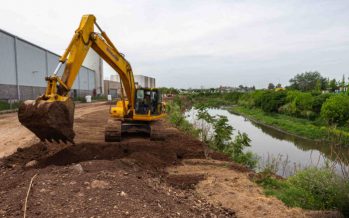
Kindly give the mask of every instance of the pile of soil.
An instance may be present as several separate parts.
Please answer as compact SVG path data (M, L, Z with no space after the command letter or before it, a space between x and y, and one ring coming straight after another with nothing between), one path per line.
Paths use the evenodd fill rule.
M174 178L168 175L165 168L181 164L181 160L189 158L205 158L204 145L197 140L178 132L170 136L164 141L152 141L147 137L131 137L125 136L123 141L119 143L103 143L104 119L108 115L97 111L78 117L75 121L75 129L77 136L76 145L39 142L25 148L18 148L15 153L0 160L0 216L7 217L16 217L23 216L25 198L31 178L37 174L33 182L29 198L27 212L27 217L165 217L195 217L199 216L208 217L235 217L235 212L230 209L213 205L197 194L192 187L205 177L201 176L195 178L191 175ZM222 160L227 157L211 152L210 155Z

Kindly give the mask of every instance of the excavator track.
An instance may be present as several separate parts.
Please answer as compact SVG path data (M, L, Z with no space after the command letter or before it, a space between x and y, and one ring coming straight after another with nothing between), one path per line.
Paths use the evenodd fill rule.
M108 119L107 125L105 129L105 141L108 142L119 142L121 141L122 129L122 124L121 120L120 120L116 118L112 118L112 117Z
M167 137L169 134L169 133L166 128L162 125L161 125L160 121L155 121L151 123L150 124L150 140L155 141L164 141Z

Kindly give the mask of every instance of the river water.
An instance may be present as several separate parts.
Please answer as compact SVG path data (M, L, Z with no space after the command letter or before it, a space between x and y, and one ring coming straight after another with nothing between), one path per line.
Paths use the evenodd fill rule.
M271 165L277 168L276 173L286 177L293 174L296 170L311 166L318 167L323 167L326 165L332 167L336 172L345 176L349 168L348 164L349 156L349 149L334 148L329 145L311 140L308 140L284 133L269 127L255 123L239 115L233 114L223 109L208 109L209 114L213 116L219 115L223 115L227 117L231 126L235 129L233 136L238 131L246 133L251 140L251 147L246 148L246 151L251 151L259 156L259 164L258 169L263 169L267 165ZM192 109L186 113L187 119L193 124L198 125L199 123L196 119L196 109ZM341 154L341 158L336 158Z

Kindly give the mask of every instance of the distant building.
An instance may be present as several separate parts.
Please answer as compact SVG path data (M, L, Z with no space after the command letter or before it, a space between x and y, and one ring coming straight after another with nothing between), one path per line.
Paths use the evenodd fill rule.
M136 85L140 86L138 87L147 88L154 88L156 87L155 78L150 77L142 75L135 75L134 78Z
M109 80L104 80L104 94L107 95L111 95L113 99L114 98L120 97L121 93L121 87L120 82Z
M18 100L35 99L44 93L47 85L45 79L46 76L50 76L54 71L59 61L60 56L48 50L7 32L0 29L0 100ZM80 69L70 93L73 96L79 96L92 95L102 91L100 87L101 85L102 71L97 72L95 68L86 67L87 65L92 66L95 61L93 56L86 59L88 59ZM63 65L57 75L62 75L64 69Z

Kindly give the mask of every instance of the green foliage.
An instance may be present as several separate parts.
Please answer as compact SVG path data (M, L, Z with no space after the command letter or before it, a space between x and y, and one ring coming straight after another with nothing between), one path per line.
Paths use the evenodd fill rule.
M349 183L345 180L328 169L309 168L298 172L295 175L290 177L286 180L279 180L274 178L269 175L260 177L256 182L264 188L266 194L275 196L281 200L287 205L293 207L301 207L307 209L323 209L327 210L338 209L345 215L349 215Z
M349 112L349 96L343 95L334 95L327 99L323 104L321 110L321 116L331 125L342 125L349 119L349 115L348 110Z
M251 118L267 125L275 127L293 134L305 137L312 139L321 139L326 137L327 133L326 129L320 128L312 123L312 122L307 120L286 115L282 114L271 114L263 112L261 109L253 108L238 107L234 107L229 110L231 112L238 113Z
M264 188L264 191L266 195L271 195L276 197L282 201L288 206L293 207L301 207L305 209L313 209L313 202L315 201L313 197L310 193L300 188L296 187L292 185L287 182L270 177L272 176L268 176L266 177L256 181L259 184Z
M297 91L288 91L287 94L286 100L287 104L284 105L279 108L279 112L294 116L303 117L310 119L315 118L315 114L312 110L314 99L313 95L312 94L307 92L308 93Z
M238 92L232 92L228 93L224 93L223 95L223 99L231 103L232 104L237 104L237 103L239 99L243 94L244 93Z
M322 94L315 96L313 101L312 108L313 111L318 114L321 112L321 108L323 104L327 99L333 95L334 94L327 93L326 94Z
M231 137L233 130L234 130L232 126L228 124L228 120L226 116L218 115L219 116L215 117L212 123L214 130L213 143L216 148L221 151L225 151L224 150L229 143L230 139L231 141Z
M273 83L269 83L268 85L268 89L271 90L272 90L276 87L275 86Z
M272 91L268 91L270 92L265 92L262 94L260 99L261 103L261 109L266 112L278 112L279 107L283 105L284 104L286 99L287 93L283 91L276 91L278 92Z
M308 192L313 196L315 200L314 205L316 209L330 209L343 208L346 204L347 209L349 209L349 185L347 181L337 175L329 169L308 168L304 170L297 173L293 176L288 179L289 183Z
M215 92L211 93L209 92L205 92L203 93L199 93L195 95L191 95L190 98L193 102L195 107L209 107L214 108L231 105L237 104L237 103L239 99L243 94L244 93L237 92L221 93Z
M209 124L213 126L213 134L211 138L206 136L202 137L203 141L209 144L211 148L225 153L229 155L234 162L240 163L252 169L256 167L258 160L257 156L251 152L244 152L244 148L252 146L250 144L250 140L246 133L238 133L232 141L232 137L234 129L231 125L229 125L227 117L219 115L217 116L211 116L207 111L205 107L198 108L197 119L202 120Z
M0 111L2 110L6 110L15 109L19 107L20 103L20 102L9 103L4 101L0 101Z
M167 114L167 120L171 123L173 124L179 129L186 133L191 135L195 137L198 137L199 133L200 132L196 129L194 127L190 122L185 119L185 117L182 112L180 107L177 103L173 102L171 102L166 105L168 107L166 108Z
M238 163L240 163L252 169L255 168L258 162L258 156L251 152L244 152L244 149L251 146L250 141L251 143L251 140L246 133L244 133L238 132L238 133L235 137L234 141L231 142L224 150L225 153L229 154L232 159L233 160Z
M327 81L326 78L322 77L320 73L316 71L312 72L307 72L299 74L298 74L289 81L291 85L290 86L291 90L292 89L303 91L319 90L323 90L326 89L327 85Z
M82 103L86 103L86 99L87 98L78 96L73 98L74 101L78 101Z
M338 88L337 84L336 79L332 79L329 84L329 87L332 92L333 92Z
M92 100L99 101L107 101L107 96L105 95L95 95L97 96L92 96Z
M162 94L179 94L179 90L175 88L171 87L169 88L165 87L161 87L159 88L158 88Z

